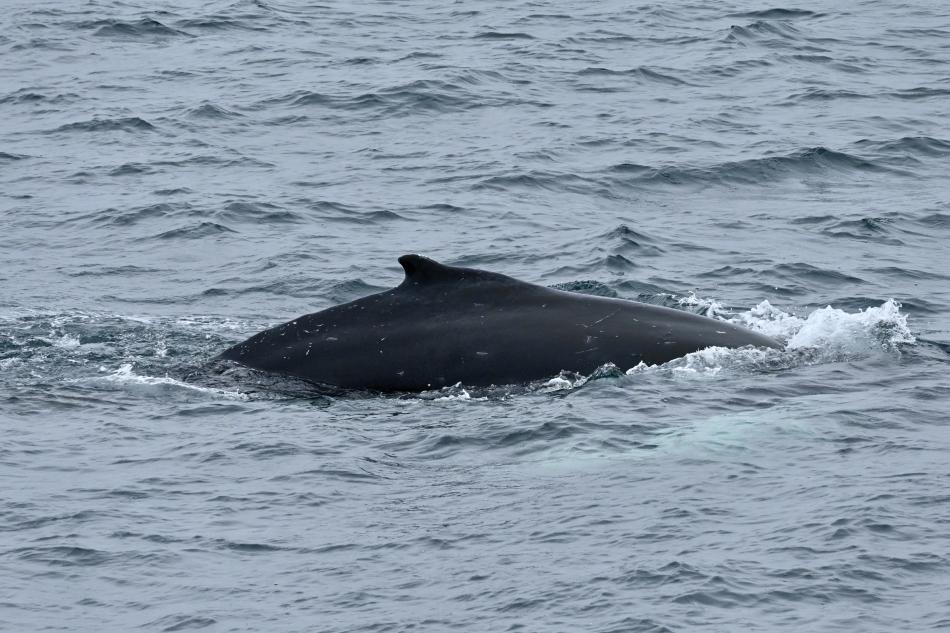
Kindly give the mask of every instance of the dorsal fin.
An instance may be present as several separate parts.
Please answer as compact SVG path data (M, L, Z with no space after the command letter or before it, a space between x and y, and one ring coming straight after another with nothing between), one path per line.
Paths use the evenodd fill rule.
M398 260L405 271L405 279L402 285L413 285L417 286L438 283L484 280L509 281L514 282L515 280L500 274L474 269L448 266L426 257L416 254L401 255Z

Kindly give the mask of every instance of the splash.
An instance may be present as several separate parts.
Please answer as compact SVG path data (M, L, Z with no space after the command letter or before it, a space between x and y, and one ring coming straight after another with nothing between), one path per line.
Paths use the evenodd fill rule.
M816 310L804 317L797 316L773 306L768 300L764 300L745 313L732 313L716 300L698 297L693 293L676 300L679 305L710 317L736 324L785 342L789 350L808 348L832 349L839 352L862 353L877 347L896 352L901 344L911 344L917 341L907 325L907 317L900 312L901 304L893 299L889 299L877 307L869 307L857 313L851 313L829 306Z
M660 374L675 378L714 378L727 371L751 372L775 370L838 361L878 352L900 354L900 345L913 344L915 340L897 301L890 299L879 305L853 314L828 306L815 310L803 318L779 309L766 300L744 313L728 315L720 303L691 295L679 301L682 305L702 306L711 317L746 327L786 343L785 350L710 347L660 365L640 364L627 370L626 375ZM580 386L584 381L575 381L568 389Z
M811 313L802 325L788 340L788 349L796 349L810 347L857 353L865 350L870 346L875 346L888 351L896 351L901 344L911 344L916 341L907 324L907 317L900 313L900 304L892 299L878 307L870 307L861 312L852 314L827 306Z
M443 388L436 392L433 392L434 398L431 398L435 401L483 401L489 399L484 396L473 396L471 392L463 386L461 382L456 383L456 384Z
M764 300L747 312L731 317L722 317L723 319L748 328L755 331L777 339L787 339L795 332L801 329L806 320L773 307L768 300Z

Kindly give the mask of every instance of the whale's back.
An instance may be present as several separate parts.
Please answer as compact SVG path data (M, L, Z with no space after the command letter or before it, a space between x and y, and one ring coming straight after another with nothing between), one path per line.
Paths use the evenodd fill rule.
M257 334L225 351L221 357L261 370L280 373L334 386L389 391L414 391L460 383L476 386L527 382L556 375L563 370L587 373L609 362L625 369L643 362L656 365L709 346L738 347L748 345L779 347L776 341L737 326L682 311L618 299L582 295L550 289L482 270L450 267L414 254L399 258L407 274L402 284L394 289L301 317Z

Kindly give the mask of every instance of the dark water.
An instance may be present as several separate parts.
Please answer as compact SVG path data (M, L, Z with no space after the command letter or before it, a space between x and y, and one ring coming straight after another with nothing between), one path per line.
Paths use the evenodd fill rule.
M213 2L13 2L0 14L0 630L440 631L922 631L950 627L950 377L950 9L937 2L686 3L566 2L367 3ZM265 326L393 286L402 278L395 258L407 251L575 290L662 303L742 322L787 341L784 352L706 350L665 366L552 377L525 390L452 388L415 397L317 396L303 387L208 363L216 352Z

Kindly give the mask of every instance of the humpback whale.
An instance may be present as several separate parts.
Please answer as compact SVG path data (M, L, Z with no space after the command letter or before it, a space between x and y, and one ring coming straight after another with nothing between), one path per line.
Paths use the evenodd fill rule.
M426 257L412 254L399 257L406 278L396 288L297 318L257 334L223 352L220 357L259 370L281 374L336 387L387 392L418 391L451 385L482 386L525 383L558 375L563 370L588 373L609 362L625 370L641 363L660 364L710 346L780 348L778 341L732 324L679 310L627 300L577 294L536 285L488 271L444 265Z

